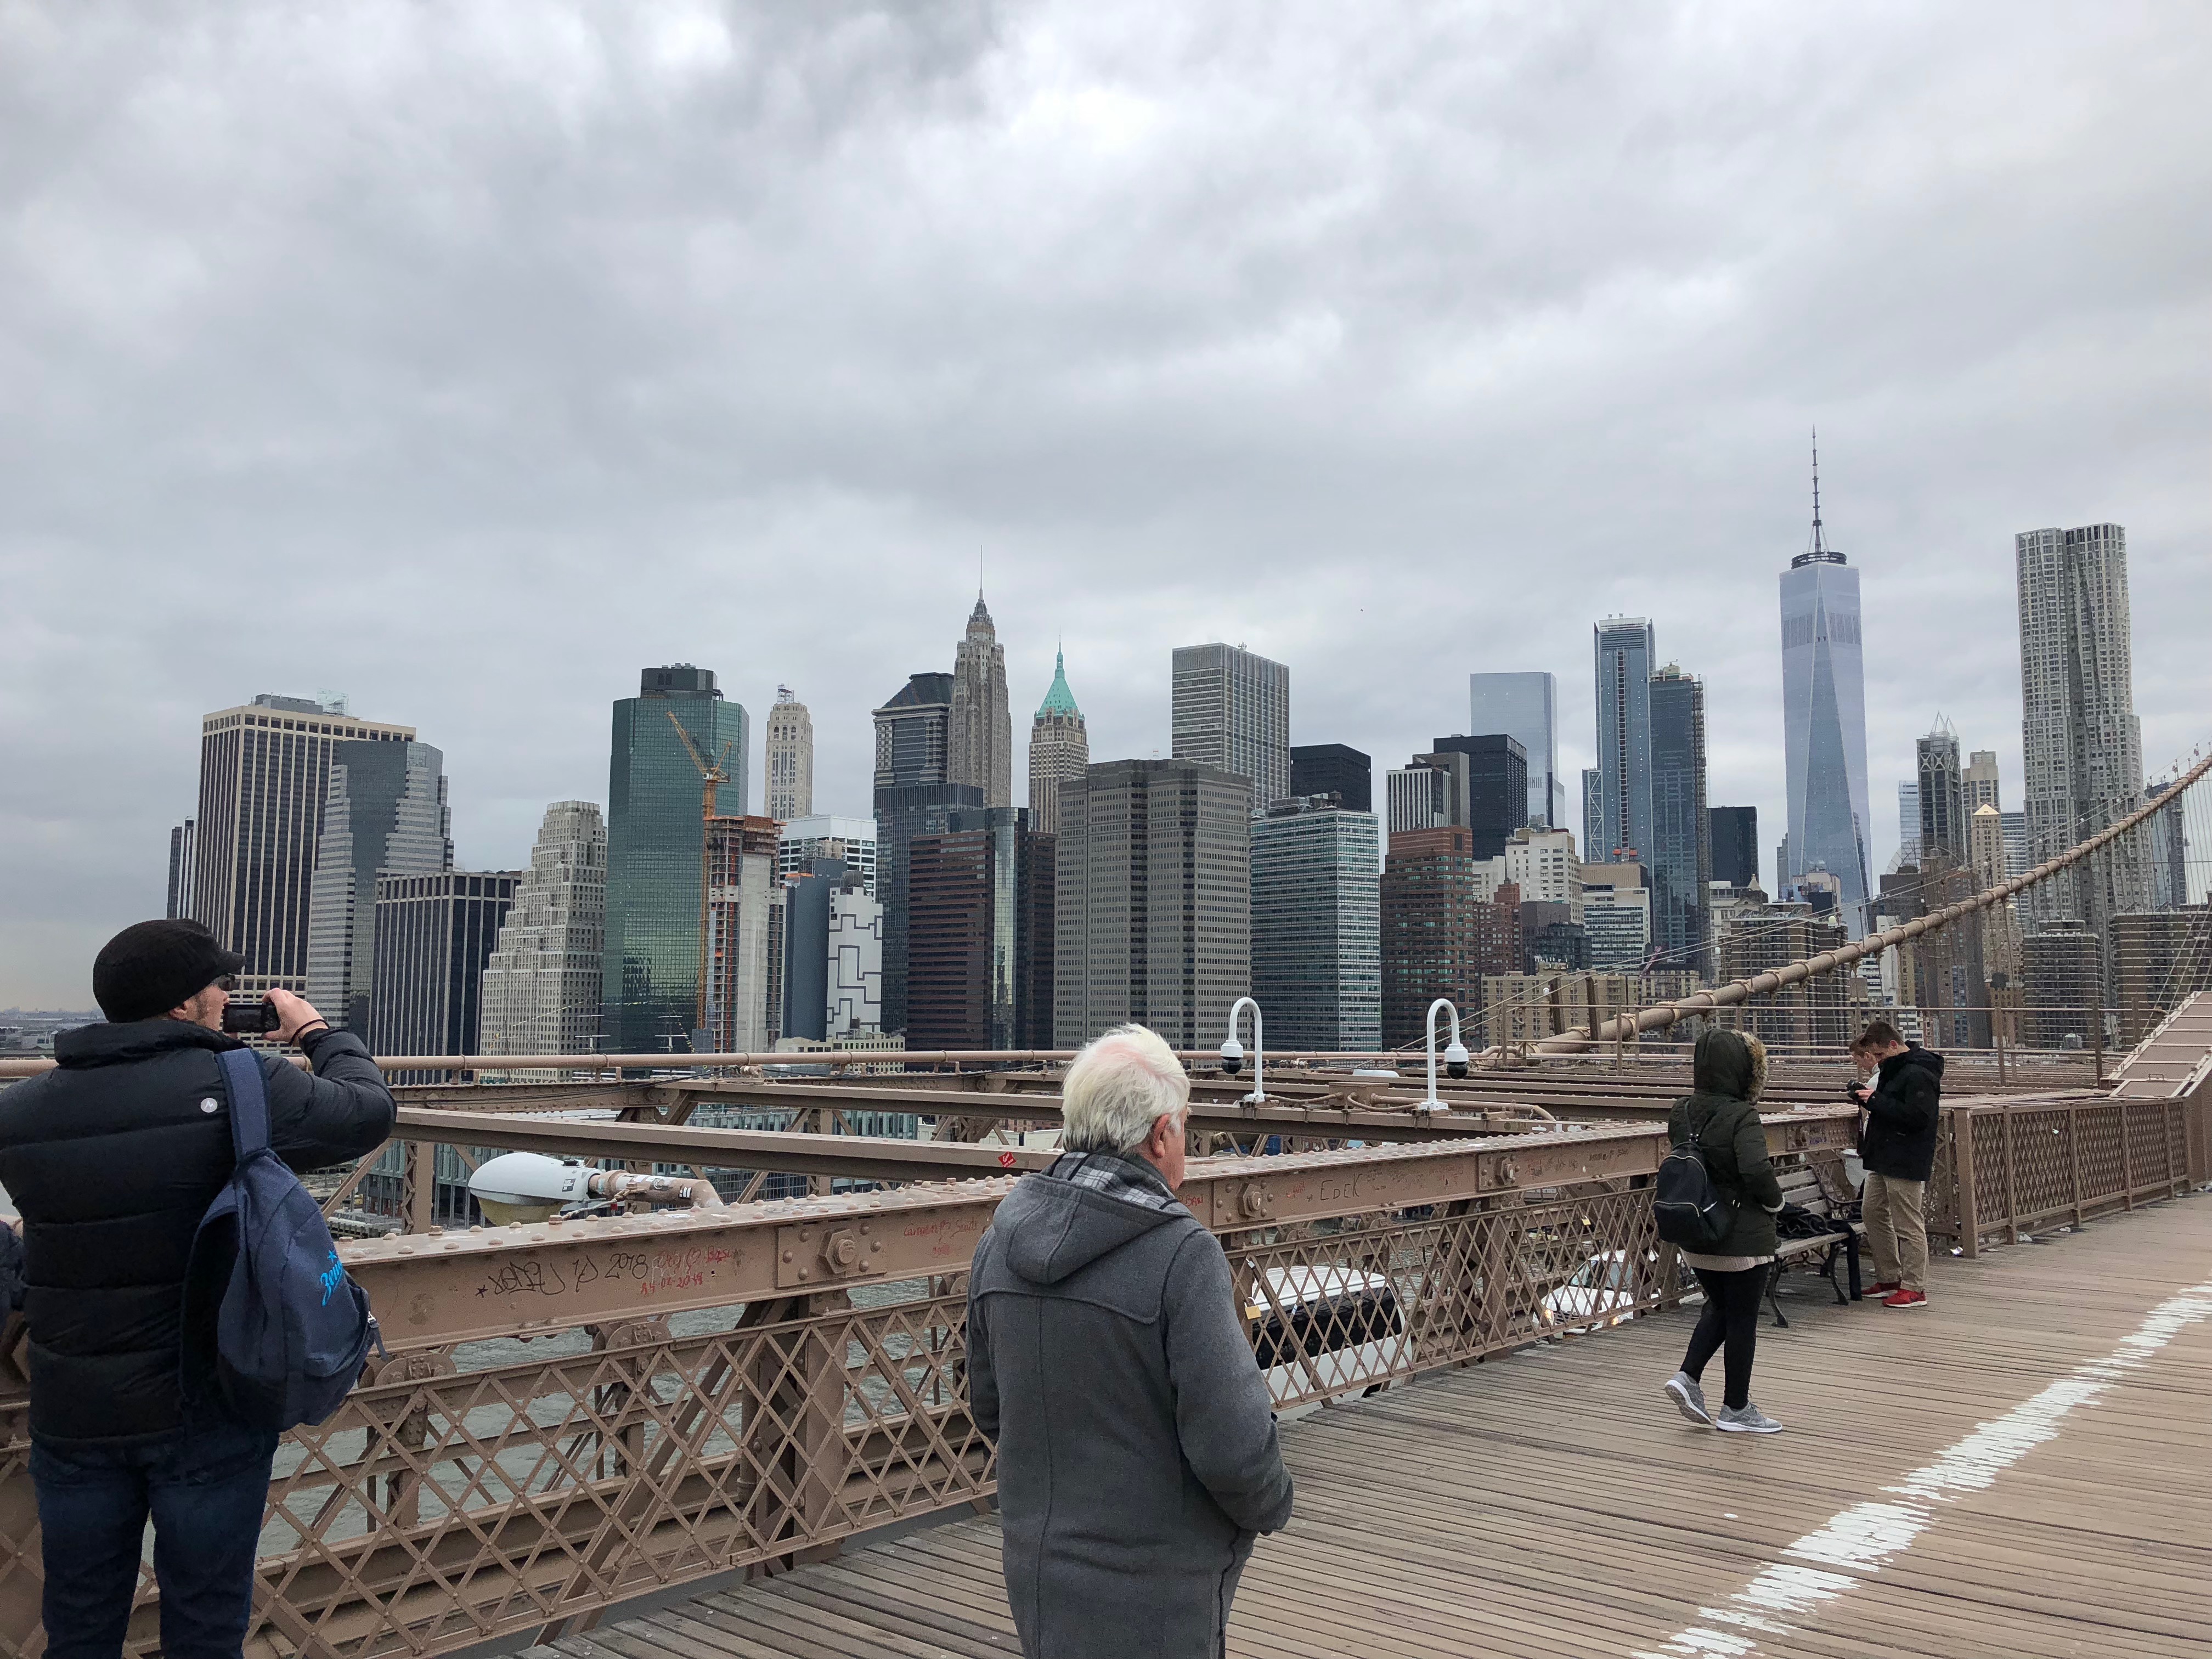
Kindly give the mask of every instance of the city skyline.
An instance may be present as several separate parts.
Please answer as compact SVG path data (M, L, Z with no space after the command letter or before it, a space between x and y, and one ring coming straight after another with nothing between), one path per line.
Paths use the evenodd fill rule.
M88 957L114 927L161 910L160 836L191 812L192 723L253 693L337 690L447 753L460 865L520 868L547 801L604 796L597 727L637 663L708 662L755 712L789 683L813 710L818 812L865 814L866 709L957 635L983 550L1012 702L1036 708L1061 635L1097 757L1168 752L1166 646L1239 640L1296 672L1293 744L1341 743L1392 763L1458 725L1469 672L1544 670L1559 677L1559 775L1589 763L1586 630L1603 614L1644 615L1708 691L1711 799L1758 806L1768 851L1785 827L1772 583L1777 554L1802 544L1803 434L1819 424L1831 527L1862 574L1874 820L1936 708L2022 780L2010 538L2033 526L2126 525L2146 773L2199 741L2212 672L2192 638L2212 594L2202 252L2212 117L2189 92L2212 57L2212 25L2186 14L2069 20L1970 4L1911 15L1330 15L1267 49L1235 27L1201 38L1018 7L996 28L891 29L866 46L872 98L849 98L835 31L809 17L769 37L740 9L709 20L730 52L663 54L641 19L577 24L588 90L562 104L550 23L518 22L512 59L431 13L385 76L361 78L358 24L283 15L179 52L175 19L127 32L55 31L33 64L18 154L42 214L7 245L0 571L21 629L0 670L2 1002L83 1005ZM744 95L763 60L821 94L787 107ZM422 212L455 187L483 213ZM661 180L649 210L617 180Z
M1598 642L1598 662L1601 677L1607 672L1612 650L1626 646L1632 646L1637 656L1656 655L1650 644L1656 631L1649 621L1643 618L1604 617L1593 623L1594 635ZM281 695L272 696L263 694L256 696L255 702L267 702L325 714L331 710L343 711L345 706L344 696L325 693L314 700L292 699ZM957 676L932 672L912 677L915 685L927 682L933 688L933 700L949 704L952 702L951 684ZM1001 649L991 634L991 624L980 598L969 621L969 641L972 645L979 622L994 659L1000 654ZM939 732L933 748L938 752L932 757L937 769L948 769L951 758L950 726ZM1047 702L1063 695L1065 684L1065 647L1056 645L1054 654L1054 675L1053 690L1048 693ZM1680 672L1670 665L1662 670L1654 672L1650 676L1650 695L1655 699L1652 706L1656 711L1656 696L1658 684L1677 675ZM746 716L741 705L732 711L737 720L738 747L744 748ZM1973 757L1977 767L1987 769L1995 767L1995 751L1978 750ZM1240 647L1235 654L1261 661L1273 672L1285 673L1288 665L1267 663L1255 653L1245 653ZM1474 747L1473 740L1466 738L1437 739L1432 745ZM1702 754L1704 719L1703 699L1700 694L1698 700L1698 749ZM176 846L175 836L186 832L173 830L169 874L173 882L175 878ZM788 690L780 686L778 690L780 700L779 707L794 707ZM441 775L438 781L438 792L441 811L445 811L442 805L445 796L445 781ZM1916 750L1921 752L1919 763L1923 763L1927 738L1916 739ZM1583 852L1587 862L1601 862L1603 854L1594 855L1585 848ZM1643 861L1648 872L1652 868L1655 854L1647 854ZM744 787L738 776L732 779L741 799ZM1899 847L1892 861L1907 856L1905 847ZM935 716L941 726L945 723L947 715L942 710ZM655 672L669 678L672 671L647 671L648 679ZM704 677L706 684L712 686L716 683L710 674ZM1702 809L1694 813L1695 821L1703 823ZM1994 787L1994 777L1981 787L1986 790ZM1653 942L1656 946L1661 943L1655 927ZM912 695L913 688L911 684L907 692L902 694L902 700ZM1678 951L1686 947L1686 944L1677 944L1671 948ZM451 857L451 836L447 840L447 858ZM1013 769L1010 760L1002 763L1009 771ZM334 717L343 721L348 718L341 712ZM1655 848L1661 838L1655 831L1653 838ZM1816 517L1814 541L1818 542L1818 521ZM1905 792L1911 793L1911 784L1902 786ZM879 770L877 781L879 786L884 781ZM1939 718L1939 726L1948 730L1948 726ZM690 672L689 665L684 665L682 672ZM900 976L895 969L893 978L895 982ZM1629 682L1624 678L1621 683L1624 689ZM400 728L387 728L396 734ZM878 710L878 721L884 711ZM811 732L807 734L810 750ZM1000 672L994 663L994 675ZM1476 678L1479 683L1483 677L1478 672ZM412 746L419 749L424 746L417 743ZM194 827L188 823L185 830L190 830ZM1212 650L1220 651L1227 648L1217 647ZM1505 742L1502 737L1492 741ZM465 870L470 867L464 864L459 866ZM429 753L434 756L437 751L430 749ZM1004 696L1003 690L995 696Z

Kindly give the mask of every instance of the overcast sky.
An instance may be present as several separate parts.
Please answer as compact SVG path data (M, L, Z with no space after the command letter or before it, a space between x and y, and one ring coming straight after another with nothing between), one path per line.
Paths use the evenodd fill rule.
M918 669L948 669L982 562L1023 743L1060 635L1097 759L1165 751L1171 646L1225 637L1291 665L1294 742L1351 742L1386 766L1465 724L1470 669L1556 672L1571 812L1592 748L1591 623L1609 611L1652 616L1662 655L1707 681L1712 803L1757 805L1766 862L1784 828L1777 574L1807 539L1808 428L1820 426L1828 535L1863 572L1876 851L1893 850L1895 783L1939 709L2020 783L2014 532L2117 520L2130 537L2136 700L2151 768L2210 736L2212 15L2198 3L1467 6L492 3L0 5L0 1006L87 1006L91 954L114 927L161 909L167 828L194 807L199 716L264 692L345 691L357 714L410 723L447 754L459 860L478 869L523 862L545 802L606 795L609 708L648 663L703 664L753 713L755 811L762 717L782 681L813 710L818 811L868 810L869 712Z

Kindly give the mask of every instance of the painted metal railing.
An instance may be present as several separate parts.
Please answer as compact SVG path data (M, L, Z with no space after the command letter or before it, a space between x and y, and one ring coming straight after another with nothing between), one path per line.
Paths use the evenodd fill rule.
M266 1512L251 1653L348 1659L444 1654L490 1638L577 1629L624 1599L739 1570L770 1571L892 1522L979 1504L994 1491L993 1454L965 1410L964 1271L1009 1176L688 1212L393 1235L343 1247L393 1346L331 1422L286 1437ZM1679 1295L1672 1259L1653 1233L1647 1183L1664 1151L1664 1129L1651 1122L1559 1127L1335 1151L1196 1160L1183 1199L1221 1238L1237 1270L1259 1364L1279 1405L1290 1408L1506 1352L1554 1334L1597 1330ZM2074 1099L1953 1109L1945 1147L1957 1214L1976 1242L2058 1213L2085 1218L2183 1189L2181 1103ZM0 1389L0 1653L38 1647L39 1540L27 1468L27 1404L19 1390ZM1840 1104L1770 1115L1769 1143L1781 1158L1839 1162L1851 1142L1855 1114ZM154 1651L157 1610L149 1575L129 1637L132 1654Z
M512 1227L398 1234L343 1246L393 1346L332 1419L287 1437L270 1492L251 1650L259 1654L434 1655L502 1635L562 1629L636 1593L802 1558L888 1522L977 1503L994 1490L992 1454L964 1410L963 1272L1010 1177L916 1185L867 1194ZM1644 1123L1195 1163L1182 1195L1237 1264L1259 1362L1285 1407L1523 1346L1561 1325L1601 1325L1672 1293L1643 1188L1663 1152L1663 1131ZM27 1403L0 1394L0 1651L24 1654L36 1646L40 1548L27 1468ZM1825 1108L1771 1121L1778 1154L1838 1156L1850 1136L1849 1112ZM157 1640L150 1574L131 1627L131 1651L150 1652Z
M2206 1103L2185 1099L2140 1100L2095 1096L1966 1101L1945 1106L1929 1197L1928 1224L1931 1237L1948 1240L1971 1257L1990 1242L2009 1242L2060 1224L2073 1225L2185 1193L2212 1175L2192 1164L2193 1126Z

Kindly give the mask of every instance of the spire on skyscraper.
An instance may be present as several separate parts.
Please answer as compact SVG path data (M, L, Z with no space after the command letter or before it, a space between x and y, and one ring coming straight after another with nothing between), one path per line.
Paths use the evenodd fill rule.
M1808 548L1793 561L1793 568L1808 563L1847 563L1841 552L1826 546L1821 514L1817 435L1817 428L1813 430L1812 468L1813 514Z
M1039 718L1055 714L1079 717L1079 711L1066 678L1064 666L1064 650L1055 650L1055 676L1036 714Z

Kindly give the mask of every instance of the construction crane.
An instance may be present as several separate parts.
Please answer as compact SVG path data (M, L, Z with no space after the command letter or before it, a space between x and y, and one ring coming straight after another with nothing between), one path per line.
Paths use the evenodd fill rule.
M711 823L714 817L718 787L731 779L726 769L732 745L726 743L715 762L711 765L672 708L663 710L700 775L702 785L702 833L699 951L693 1030L696 1031L707 1029L709 945L712 929L711 884Z

